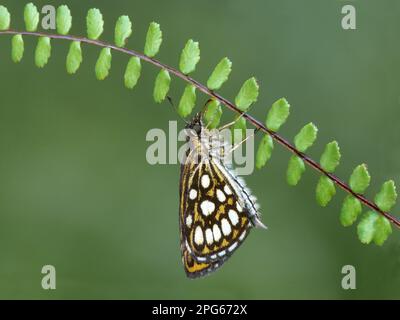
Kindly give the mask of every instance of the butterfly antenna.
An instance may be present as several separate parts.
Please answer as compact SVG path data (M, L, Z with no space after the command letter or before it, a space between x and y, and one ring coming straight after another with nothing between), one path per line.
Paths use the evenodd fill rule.
M189 125L189 123L186 119L181 116L177 110L177 109L171 97L167 95L167 98L170 104L179 117L183 120L183 123L184 121L186 125Z

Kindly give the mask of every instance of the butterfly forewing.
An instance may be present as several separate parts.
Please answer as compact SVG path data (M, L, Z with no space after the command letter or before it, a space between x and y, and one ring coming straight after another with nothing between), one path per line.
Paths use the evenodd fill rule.
M194 146L188 153L185 162L181 167L180 192L180 228L182 257L186 273L190 277L197 277L205 275L221 266L240 245L247 236L257 217L257 209L255 204L241 180L235 176L231 170L218 158L213 155L215 150L206 149L207 157L199 153L204 151L201 147L200 138L192 134L191 141Z

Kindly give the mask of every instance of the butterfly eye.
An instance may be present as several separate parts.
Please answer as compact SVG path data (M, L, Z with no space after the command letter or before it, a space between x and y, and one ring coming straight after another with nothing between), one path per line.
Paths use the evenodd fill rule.
M201 125L197 124L196 123L193 127L193 130L199 135L200 135L202 130Z

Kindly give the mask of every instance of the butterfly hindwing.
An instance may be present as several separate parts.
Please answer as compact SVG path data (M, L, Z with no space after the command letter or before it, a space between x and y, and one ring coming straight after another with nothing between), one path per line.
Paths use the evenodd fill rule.
M192 251L192 255L199 261L214 261L220 259L226 255L230 255L236 250L247 235L251 226L246 209L242 207L237 196L234 192L226 177L219 171L212 160L205 160L199 166L193 177L192 184L188 186L188 205L185 216L185 222L184 233L186 241Z
M260 225L257 205L242 180L235 175L232 170L228 167L214 155L219 151L206 146L207 156L203 157L201 139L193 134L189 140L195 145L187 154L185 162L181 167L180 190L180 232L182 259L187 276L191 278L201 277L217 269L227 260L246 238L253 226ZM200 127L203 131L207 131L204 127Z

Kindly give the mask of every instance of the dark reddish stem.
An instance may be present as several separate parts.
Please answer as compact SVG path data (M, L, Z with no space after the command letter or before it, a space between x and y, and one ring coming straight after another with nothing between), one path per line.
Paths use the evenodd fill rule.
M241 111L231 102L189 76L182 73L176 69L164 64L157 60L149 57L143 54L130 49L119 47L115 45L98 40L94 40L83 37L69 35L49 34L41 32L34 32L9 30L0 31L0 35L5 34L13 35L17 34L35 36L39 37L44 36L56 39L63 39L71 41L78 41L100 47L107 47L117 51L125 53L131 56L135 56L143 60L160 68L166 69L171 73L196 87L200 91L209 96L219 101L219 102L238 114L242 114L245 119L255 127L267 134L269 134L273 139L291 152L299 157L311 167L318 171L322 174L326 176L346 192L352 195L359 200L366 206L384 216L395 225L400 228L400 220L391 214L380 209L375 203L364 196L353 192L349 186L339 178L323 169L318 163L303 153L296 149L297 148L275 132L269 129L263 124L248 114Z

